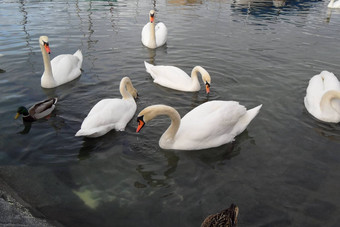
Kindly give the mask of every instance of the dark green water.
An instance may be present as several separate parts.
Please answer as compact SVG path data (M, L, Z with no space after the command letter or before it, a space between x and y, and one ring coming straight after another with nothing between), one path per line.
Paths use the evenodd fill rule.
M48 218L68 226L199 226L206 216L219 211L234 203L240 207L239 226L337 226L340 222L340 198L338 194L340 186L340 125L320 122L308 114L302 103L309 78L323 70L333 71L339 78L340 70L338 55L340 46L340 11L328 11L326 1L283 1L281 8L271 1L252 2L226 1L65 1L25 1L3 0L0 9L0 131L0 174L19 195ZM175 107L182 116L198 105L209 100L235 100L249 108L263 104L260 113L243 133L232 143L216 148L199 151L170 151L159 148L158 140L169 124L169 119L160 117L152 121L138 134L134 132L137 126L135 118L128 124L125 132L111 132L101 138L89 139L74 137L87 113L100 99L119 97L119 81L124 76L129 76L140 95L137 101L137 112L150 105L163 103ZM55 89L41 89L40 84L43 66L38 40L41 35L49 36L51 57L81 49L84 55L83 72L79 79ZM203 89L195 93L184 93L156 86L144 68L144 60L159 65L176 65L189 73L194 65L202 65L212 76L211 94L207 96ZM29 106L52 95L60 98L56 108L49 120L40 120L25 128L21 120L14 120L16 110L19 105ZM157 11L156 21L163 21L168 26L168 41L166 46L153 50L143 47L140 40L141 29L148 20L148 11L154 7Z

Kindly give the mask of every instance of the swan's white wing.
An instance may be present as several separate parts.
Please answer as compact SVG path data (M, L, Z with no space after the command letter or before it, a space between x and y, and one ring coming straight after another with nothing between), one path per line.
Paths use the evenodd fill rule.
M143 44L143 45L147 46L149 42L150 38L150 28L151 24L149 21L143 28L141 34L141 40Z
M190 76L189 78L189 75L179 68L172 66L154 66L146 62L145 63L146 71L149 73L154 80L154 83L156 83L166 87L178 90L185 91L189 91L192 86L192 81Z
M74 55L68 54L57 55L54 59L51 60L52 72L54 78L58 85L71 81L80 76L81 72L79 65L81 65L82 60L78 57Z
M91 110L88 115L84 120L81 126L81 129L77 132L76 136L91 136L95 137L103 135L109 131L115 129L121 131L125 129L126 125L132 118L136 110L136 102L132 99L104 99L97 103Z
M182 118L180 127L175 137L174 147L178 149L201 149L219 146L233 140L236 135L233 132L234 127L242 116L246 113L246 108L233 101L209 101L197 107L191 111Z
M340 90L340 83L336 76L332 73L327 71L322 71L320 75L323 80L324 91L333 90Z
M165 44L167 40L167 28L164 23L160 22L155 26L155 27L156 46L159 47Z
M318 113L320 110L320 104L321 98L324 93L324 87L323 78L319 75L314 75L310 80L308 86L306 90L306 95L304 99L305 106L308 111L313 114L314 113L317 111Z

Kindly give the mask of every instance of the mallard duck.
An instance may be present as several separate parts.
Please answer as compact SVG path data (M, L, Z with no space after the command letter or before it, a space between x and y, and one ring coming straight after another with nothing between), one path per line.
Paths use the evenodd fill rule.
M159 141L159 146L164 149L189 150L198 150L221 146L234 140L235 136L243 132L260 110L262 105L256 107L248 110L237 102L233 101L220 101L216 100L203 103L186 114L182 119L177 111L172 107L164 105L155 105L147 107L140 112L137 118L138 126L136 131L139 132L146 123L159 115L166 115L170 117L171 123L168 129L164 132Z
M57 56L50 61L50 49L48 40L48 36L42 36L39 38L39 42L43 58L44 66L44 72L41 78L41 87L46 88L53 88L61 85L71 81L75 79L81 75L81 69L83 58L82 52L78 49L73 55L69 54L62 54Z
M164 23L160 22L156 25L155 24L154 19L155 15L155 11L151 10L149 13L149 17L150 21L143 27L141 35L142 37L142 44L149 48L154 49L161 46L165 44L167 40L167 28Z
M27 108L23 106L21 106L17 109L17 113L15 117L16 120L20 115L21 114L23 115L22 119L25 121L30 122L43 118L47 116L55 109L55 105L57 102L57 98L51 98L37 103L35 104L27 110Z
M231 204L231 205L229 208L222 211L216 214L209 215L203 222L201 225L201 227L233 227L237 225L237 219L239 211L239 209L235 204Z

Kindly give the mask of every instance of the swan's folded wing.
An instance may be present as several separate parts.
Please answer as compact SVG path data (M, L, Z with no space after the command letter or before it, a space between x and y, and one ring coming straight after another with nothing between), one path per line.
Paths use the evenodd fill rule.
M184 134L188 138L198 141L219 140L224 138L220 137L231 137L231 139L236 135L230 135L230 134L240 118L246 113L246 108L233 101L212 101L203 104L195 108L182 118L181 124L177 135Z
M171 66L154 66L146 62L145 67L146 65L146 70L151 76L154 80L154 83L156 83L166 87L178 90L186 90L192 86L191 77L181 69L177 67Z
M161 46L165 44L167 40L167 28L164 23L160 22L155 26L155 30L156 42L157 47Z

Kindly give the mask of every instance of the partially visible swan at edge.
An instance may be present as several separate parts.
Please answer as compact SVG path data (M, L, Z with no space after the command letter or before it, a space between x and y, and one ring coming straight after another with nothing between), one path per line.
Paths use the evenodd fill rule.
M329 4L328 3L328 8L340 8L340 0L338 0L334 2L334 0L331 0Z
M61 85L71 81L75 79L81 75L81 69L83 58L83 56L80 50L76 51L73 55L69 54L65 54L59 55L54 58L50 61L50 55L49 57L50 51L49 44L47 36L42 36L39 38L39 42L43 58L44 66L44 72L41 78L41 87L46 88L53 88Z
M156 25L154 19L155 15L155 11L154 10L150 10L149 15L150 22L149 22L143 27L141 35L142 37L142 44L149 48L154 49L161 46L165 44L167 40L167 28L164 23L160 22Z
M336 123L340 122L340 83L336 76L332 73L327 71L322 71L319 75L315 75L310 79L309 84L306 91L306 95L304 99L304 103L307 110L311 114L316 118L322 121Z
M168 129L164 132L159 141L159 146L164 149L191 150L196 150L216 147L233 141L235 136L236 136L245 130L248 125L258 113L262 105L260 105L252 109L248 110L237 102L233 101L209 101L198 106L186 114L182 119L177 111L172 107L164 105L155 105L147 107L140 112L137 118L138 126L136 131L139 132L146 123L159 115L165 115L169 116L171 120L171 124Z
M165 87L171 88L177 90L191 92L200 91L200 85L197 74L199 71L202 76L202 79L206 87L206 93L210 92L211 79L210 75L203 67L199 66L195 66L192 70L191 77L189 75L179 68L174 66L155 66L144 61L146 70L151 76L154 80L153 82L161 85Z
M120 131L124 131L127 124L132 118L136 112L137 106L134 98L137 98L137 90L133 86L131 80L127 77L123 77L120 83L120 92L122 96L122 99L115 98L113 99L104 99L100 101L93 107L84 120L81 126L81 129L77 132L75 136L98 137L103 135L113 129Z

